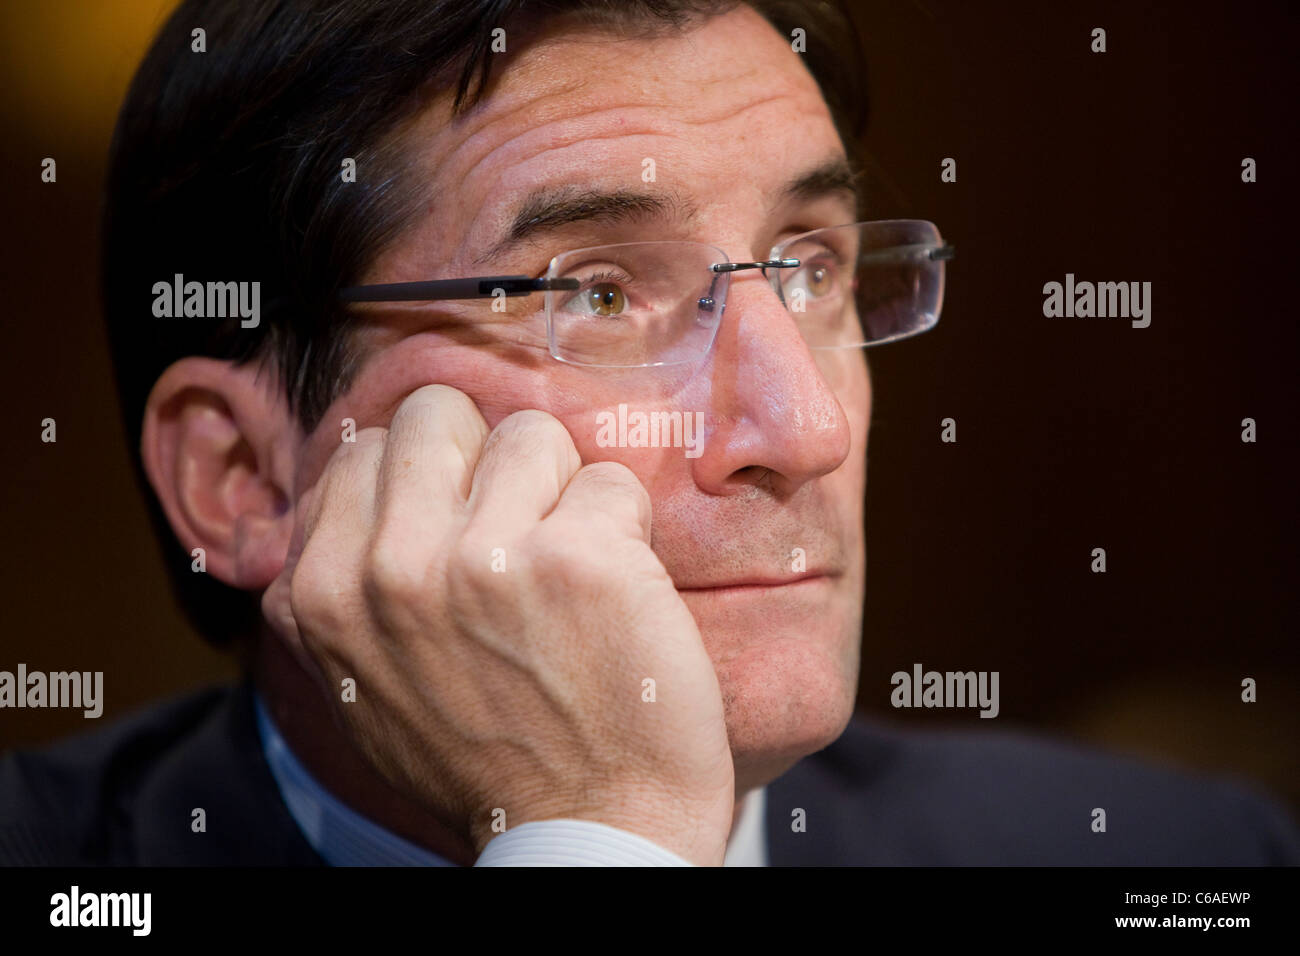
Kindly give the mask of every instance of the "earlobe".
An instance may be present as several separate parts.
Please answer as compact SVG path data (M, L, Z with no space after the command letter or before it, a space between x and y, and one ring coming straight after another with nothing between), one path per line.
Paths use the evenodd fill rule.
M240 366L224 361L190 356L171 365L155 384L145 408L141 450L145 470L173 530L187 553L202 548L206 572L232 586L254 592L266 588L283 567L294 522L290 498L293 451L299 436L297 426L279 390L252 364Z

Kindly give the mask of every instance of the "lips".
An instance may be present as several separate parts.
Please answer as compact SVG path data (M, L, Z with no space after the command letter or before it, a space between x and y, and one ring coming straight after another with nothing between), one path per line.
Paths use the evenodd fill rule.
M677 590L684 593L737 592L777 588L810 582L830 580L831 575L819 570L799 574L779 577L765 576L754 576L707 584L678 585Z

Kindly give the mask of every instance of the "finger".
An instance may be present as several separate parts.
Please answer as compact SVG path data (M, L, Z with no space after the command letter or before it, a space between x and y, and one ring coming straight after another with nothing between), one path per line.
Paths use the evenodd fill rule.
M330 459L316 486L317 502L308 509L295 566L284 573L288 580L290 608L302 641L333 637L335 617L341 609L359 605L363 568L374 519L377 478L384 447L384 429L370 428L357 433L355 442L343 443Z
M648 545L651 541L652 506L648 492L633 472L622 464L609 460L586 465L574 474L563 491L559 501L546 521L576 521L588 526L598 521L627 536L641 538Z
M444 385L429 385L413 391L401 404L391 420L380 473L377 506L380 525L400 527L406 533L434 542L444 537L453 513L462 509L470 490L473 474L489 429L474 402L461 391Z
M368 428L356 433L354 441L342 442L328 461L313 489L305 496L305 513L293 535L299 544L299 553L311 542L348 542L365 539L376 515L377 486L385 444L386 431L381 428Z
M474 474L468 505L472 513L471 519L482 531L490 528L514 534L539 522L554 508L565 486L581 466L581 460L570 434L556 418L540 410L523 410L512 414L500 423L487 439Z
M357 577L347 569L355 567L365 543L368 523L373 517L376 478L384 439L383 429L371 428L357 433L355 442L343 443L329 459L316 483L299 497L297 515L284 565L280 573L263 594L261 603L265 617L310 674L316 672L316 664L304 647L300 628L292 609L292 587L305 549L310 545L313 554L307 572L343 580Z

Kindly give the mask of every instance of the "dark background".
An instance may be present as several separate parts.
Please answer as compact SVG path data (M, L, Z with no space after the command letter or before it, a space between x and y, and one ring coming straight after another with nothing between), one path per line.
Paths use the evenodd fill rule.
M872 92L868 218L930 218L957 248L940 327L923 337L869 352L876 394L868 482L868 582L860 709L897 724L1035 730L1174 764L1249 777L1300 807L1297 496L1295 275L1297 14L1288 2L1022 4L902 0L858 4ZM34 744L103 725L151 699L234 675L236 666L189 631L174 601L130 470L95 292L97 210L111 124L134 66L171 4L165 0L7 4L0 15L2 223L5 453L0 479L5 545L0 554L0 670L104 670L105 715L95 723L70 710L0 710L0 747ZM1002 714L992 722L969 710L891 710L889 676L916 663L935 670L999 670ZM1045 319L1041 286L1070 272L1079 280L1152 282L1152 326L1134 330L1126 319ZM44 156L58 160L57 184L39 181ZM58 443L40 442L40 420L57 419ZM940 443L942 418L957 419L957 444ZM1241 679L1258 680L1258 703L1241 702ZM1107 30L1107 53L1089 52L1093 27ZM957 159L957 183L939 182L944 157ZM1090 572L1092 548L1106 548L1107 573ZM1257 160L1258 183L1241 182L1242 158ZM1257 443L1240 441L1242 418L1257 420Z

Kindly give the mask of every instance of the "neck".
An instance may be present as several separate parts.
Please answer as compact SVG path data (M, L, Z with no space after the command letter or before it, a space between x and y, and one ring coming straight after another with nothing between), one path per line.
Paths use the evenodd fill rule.
M466 835L444 824L420 804L392 787L370 764L335 720L330 703L324 699L321 689L277 637L263 633L252 656L254 681L278 730L299 761L323 787L356 812L400 836L458 865L471 866L478 856ZM734 837L749 790L737 792L731 833Z

